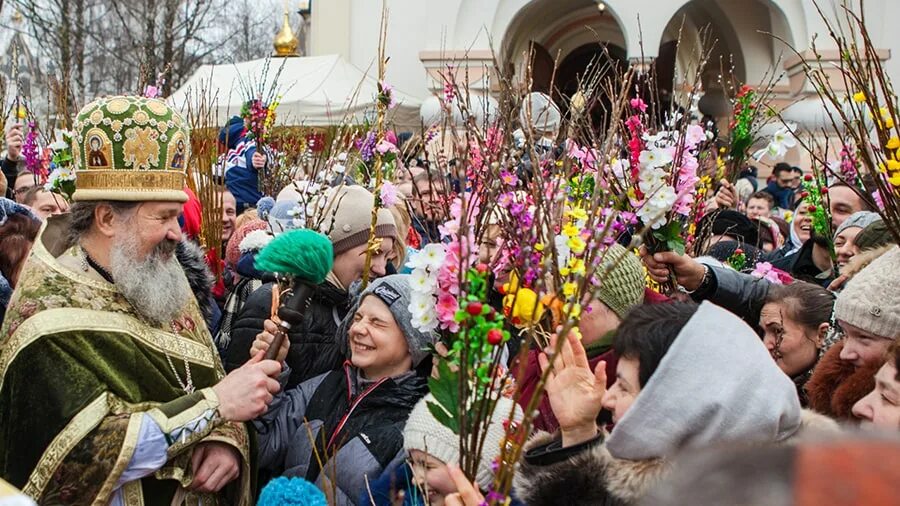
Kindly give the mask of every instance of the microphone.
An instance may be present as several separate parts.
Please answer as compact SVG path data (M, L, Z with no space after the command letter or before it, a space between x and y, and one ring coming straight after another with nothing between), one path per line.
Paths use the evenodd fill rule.
M305 229L287 231L273 239L257 256L254 263L258 270L290 278L292 284L290 295L283 299L277 313L280 320L274 339L265 355L265 359L274 359L290 329L302 323L310 299L319 284L323 282L333 266L333 248L329 239L323 234Z

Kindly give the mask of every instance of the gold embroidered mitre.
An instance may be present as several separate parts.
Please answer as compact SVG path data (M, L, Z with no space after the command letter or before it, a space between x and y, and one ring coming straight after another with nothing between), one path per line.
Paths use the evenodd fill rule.
M184 118L161 100L131 96L115 96L99 99L85 106L77 116L74 125L73 152L77 176L77 188L72 199L76 201L110 200L117 201L170 201L185 202L188 198L184 190L186 168L190 149L189 134Z

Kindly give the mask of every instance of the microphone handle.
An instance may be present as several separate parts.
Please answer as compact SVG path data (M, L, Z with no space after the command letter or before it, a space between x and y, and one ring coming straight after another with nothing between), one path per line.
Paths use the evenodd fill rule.
M278 315L281 320L272 342L267 351L264 358L270 360L275 359L285 339L287 339L287 334L293 325L297 325L302 322L308 302L315 290L316 286L302 281L296 281L294 285L294 291L292 295L286 299L278 310Z

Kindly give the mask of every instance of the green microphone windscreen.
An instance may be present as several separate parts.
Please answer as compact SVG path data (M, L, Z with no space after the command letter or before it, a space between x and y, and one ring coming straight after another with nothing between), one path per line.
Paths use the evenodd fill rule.
M333 267L333 248L330 240L323 234L306 229L299 229L286 232L279 235L257 254L255 261L255 268L261 271L293 276L317 284L322 283Z

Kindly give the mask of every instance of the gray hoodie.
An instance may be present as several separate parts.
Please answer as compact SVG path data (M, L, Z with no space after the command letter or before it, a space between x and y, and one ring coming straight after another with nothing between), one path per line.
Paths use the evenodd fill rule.
M606 442L609 452L618 459L639 460L670 456L682 449L736 441L747 443L781 442L795 434L801 425L801 407L794 384L777 366L754 331L735 315L709 302L704 302L679 334L657 368L632 405L615 427Z

